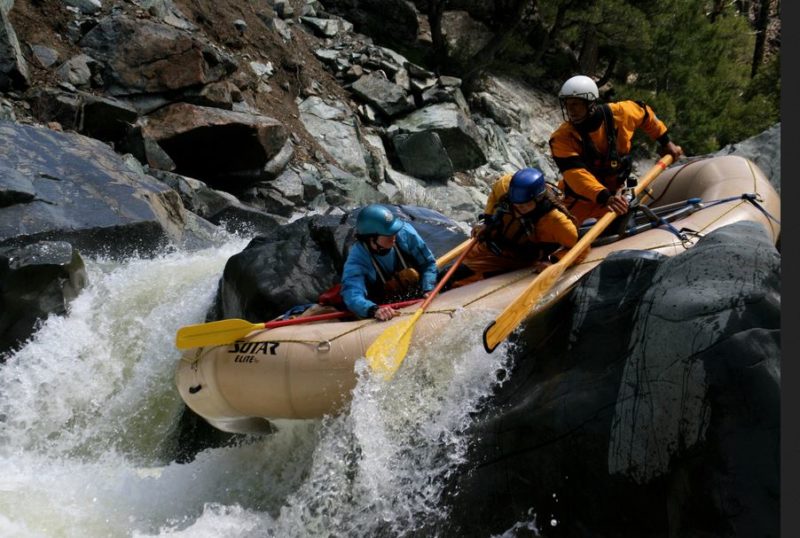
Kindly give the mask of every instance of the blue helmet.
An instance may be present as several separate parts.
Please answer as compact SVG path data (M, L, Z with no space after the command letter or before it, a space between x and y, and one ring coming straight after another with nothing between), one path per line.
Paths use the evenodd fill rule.
M363 208L358 214L356 222L356 233L360 235L379 235L388 236L396 234L403 227L403 222L399 219L385 206L378 204L372 204Z
M522 204L535 200L539 201L544 194L546 189L543 173L537 168L523 168L516 172L510 181L508 193L508 198L511 203Z

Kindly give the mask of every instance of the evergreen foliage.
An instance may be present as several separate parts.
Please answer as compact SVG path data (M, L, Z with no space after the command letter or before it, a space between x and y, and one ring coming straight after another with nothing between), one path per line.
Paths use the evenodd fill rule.
M562 81L576 73L588 74L601 83L610 82L600 90L611 88L610 100L639 99L651 105L670 128L673 138L690 156L712 152L725 145L754 135L780 120L780 54L774 54L751 76L756 31L737 3L712 2L704 0L533 0L534 15L518 28L515 38L496 58L491 70L512 73L553 91L552 81Z

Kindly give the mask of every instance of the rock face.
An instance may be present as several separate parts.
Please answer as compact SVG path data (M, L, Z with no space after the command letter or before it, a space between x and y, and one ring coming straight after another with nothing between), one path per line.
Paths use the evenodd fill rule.
M779 536L780 284L780 256L758 226L747 222L727 226L709 234L690 250L672 259L631 250L613 254L560 304L527 325L513 347L514 372L472 431L475 442L466 471L452 481L449 524L468 534L487 535L501 532L535 513L542 536Z
M360 141L360 136L355 118L353 114L343 102L327 102L318 96L312 96L302 102L299 106L300 116L306 128L311 132L317 133L320 143L340 164L343 168L349 172L363 176L367 174L367 167Z
M182 205L176 192L151 177L134 171L108 146L96 140L82 136L0 121L0 159L4 168L14 173L0 175L0 198L7 201L0 209L0 245L20 246L42 240L64 240L85 253L104 253L113 255L154 252L170 241L182 241L185 222Z

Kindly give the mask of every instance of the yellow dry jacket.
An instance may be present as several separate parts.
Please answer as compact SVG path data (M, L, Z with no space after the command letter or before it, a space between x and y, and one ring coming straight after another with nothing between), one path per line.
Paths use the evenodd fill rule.
M494 184L488 197L484 212L489 217L497 214L499 222L488 230L488 238L509 254L520 257L540 259L561 247L572 247L577 241L577 229L573 221L560 210L553 206L549 208L536 208L526 216L519 215L507 199L507 195L512 174L507 174L498 179Z
M666 126L656 115L650 106L638 101L622 101L598 106L607 108L613 121L615 132L610 134L607 129L608 118L604 118L597 129L588 133L583 133L579 127L565 122L554 132L549 141L552 155L563 176L558 186L569 196L592 201L604 206L609 197L622 186L618 180L618 171L614 169L611 162L613 158L621 159L630 153L632 139L636 129L642 129L652 140L657 140L663 145L669 140ZM616 156L609 150L609 139L616 141Z

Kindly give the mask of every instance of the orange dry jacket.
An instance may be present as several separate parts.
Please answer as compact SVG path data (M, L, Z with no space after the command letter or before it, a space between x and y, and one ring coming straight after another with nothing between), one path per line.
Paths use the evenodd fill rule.
M584 198L594 202L600 193L607 190L612 194L620 187L616 183L616 175L596 177L597 171L589 161L591 157L584 154L583 142L579 132L570 122L564 122L553 134L549 142L552 155L564 177L558 186L566 191L564 182L571 191ZM609 104L616 129L616 141L618 156L621 157L629 154L634 133L637 128L642 130L654 141L667 133L667 127L656 115L652 108L645 104L633 101L623 101ZM608 139L604 120L598 129L589 133L590 138L601 156L608 157Z

